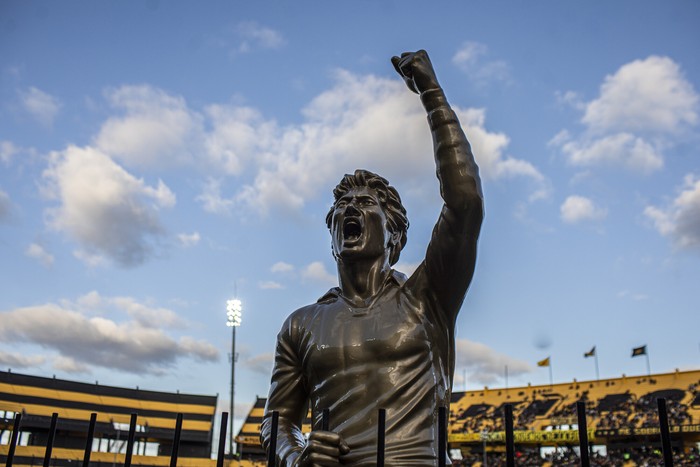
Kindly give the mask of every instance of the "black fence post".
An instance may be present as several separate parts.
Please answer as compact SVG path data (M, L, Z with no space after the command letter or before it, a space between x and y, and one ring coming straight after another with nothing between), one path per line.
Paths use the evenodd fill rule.
M85 449L83 463L83 467L89 467L90 460L94 435L97 414L93 412L91 415L88 430Z
M279 411L272 411L271 429L271 433L270 442L268 448L268 460L267 467L275 467L276 461L276 451L278 430L279 416Z
M135 434L137 417L137 413L132 413L130 418L130 422L128 435L127 442L127 448L125 458L125 462L124 467L130 467L132 462L133 448L135 438Z
M657 401L658 406L659 422L662 445L662 449L664 458L664 467L673 467L673 453L670 440L670 434L667 414L666 399L664 398L658 398Z
M178 456L181 434L183 418L183 413L178 413L177 415L175 431L171 455L170 467L176 467L177 465Z
M506 442L506 467L515 467L514 442L513 415L513 408L512 404L505 404L505 420Z
M447 407L441 406L438 410L438 467L446 467L447 451Z
M221 418L221 422L219 434L219 440L217 458L217 467L223 467L224 461L227 430L228 416L228 412L222 412Z
M580 452L581 467L590 467L589 449L586 414L586 406L584 401L577 401L576 405L577 409L578 423L578 429Z
M382 408L378 410L377 445L377 467L384 467L385 459L385 437L386 415L386 409Z
M53 413L50 425L45 453L43 467L50 467L50 463L55 434L58 416L58 413Z
M22 415L19 411L15 415L13 425L13 429L10 441L6 463L6 467L12 467L14 458L15 449L18 442L19 431Z

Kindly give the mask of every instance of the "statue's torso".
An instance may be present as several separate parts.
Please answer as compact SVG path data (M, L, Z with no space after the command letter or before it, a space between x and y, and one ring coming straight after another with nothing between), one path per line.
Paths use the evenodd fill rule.
M315 429L319 429L322 409L330 409L330 427L341 434L352 448L344 460L347 465L374 465L376 460L377 414L379 408L386 408L386 465L434 465L437 454L437 407L449 404L448 364L443 356L451 334L430 318L430 304L410 293L400 283L389 283L374 304L367 308L355 308L338 295L328 295L318 303L299 310L295 318L299 331L296 345L313 412Z

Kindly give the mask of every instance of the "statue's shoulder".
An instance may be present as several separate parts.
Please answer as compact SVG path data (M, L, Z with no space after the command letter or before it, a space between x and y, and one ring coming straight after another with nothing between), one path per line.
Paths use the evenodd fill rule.
M330 305L336 302L339 297L339 292L337 288L334 288L322 296L316 302L301 307L292 312L287 318L287 322L298 326L299 325L314 319L318 314L322 312Z
M314 323L318 322L318 318L320 314L327 310L328 304L321 301L300 307L287 316L280 331L280 336L287 336L284 338L295 340L301 339L314 328Z

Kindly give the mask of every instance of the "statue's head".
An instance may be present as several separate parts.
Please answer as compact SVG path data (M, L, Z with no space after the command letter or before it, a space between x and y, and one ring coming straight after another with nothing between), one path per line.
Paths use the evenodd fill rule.
M333 250L336 257L345 255L378 255L389 249L389 261L392 266L398 261L401 251L407 242L408 219L397 190L384 178L367 170L357 170L352 174L346 174L334 190L334 203L326 217L326 222L332 236Z

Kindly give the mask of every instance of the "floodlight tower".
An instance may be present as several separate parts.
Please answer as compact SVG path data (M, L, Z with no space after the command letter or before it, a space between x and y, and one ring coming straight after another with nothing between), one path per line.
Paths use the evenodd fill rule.
M227 320L226 325L232 329L232 349L230 358L231 364L230 408L229 421L229 454L233 457L235 453L234 446L234 434L233 430L234 422L234 395L235 373L235 364L237 357L235 348L236 342L236 328L241 325L242 311L242 302L237 299L227 300Z

